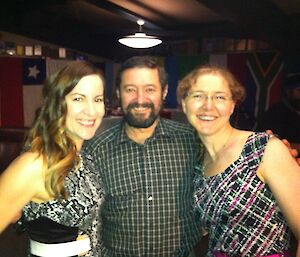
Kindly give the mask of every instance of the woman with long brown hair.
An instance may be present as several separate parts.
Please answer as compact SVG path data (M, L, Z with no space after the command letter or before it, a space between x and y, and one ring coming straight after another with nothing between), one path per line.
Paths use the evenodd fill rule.
M97 256L98 228L97 224L102 193L101 184L97 173L93 168L93 164L90 156L83 156L80 152L83 142L93 137L101 122L104 115L104 80L99 70L90 63L85 61L75 61L68 64L62 69L47 80L43 90L44 101L27 136L24 147L24 152L12 162L0 177L0 234L23 208L24 225L29 235L30 241L30 256L49 256L64 257L77 255L86 256Z

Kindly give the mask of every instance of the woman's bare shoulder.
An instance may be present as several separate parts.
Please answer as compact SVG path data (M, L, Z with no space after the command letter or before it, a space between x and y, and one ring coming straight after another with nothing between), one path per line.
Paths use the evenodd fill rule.
M255 132L251 131L241 130L235 129L233 138L235 142L236 142L238 146L239 144L239 147L243 147L250 135L251 135Z
M8 166L7 171L15 173L15 175L21 175L25 173L28 175L35 176L33 175L38 175L40 176L43 170L44 165L44 161L42 156L35 152L24 152L19 156Z

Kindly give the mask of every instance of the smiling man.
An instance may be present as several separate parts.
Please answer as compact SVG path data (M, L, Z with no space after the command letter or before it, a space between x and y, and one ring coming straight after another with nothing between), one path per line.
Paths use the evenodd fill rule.
M158 257L189 256L193 247L199 240L199 230L192 210L193 176L193 170L199 146L191 129L183 124L160 118L163 101L167 94L167 75L163 68L158 65L156 59L150 57L141 56L131 58L124 62L121 67L117 79L117 90L124 116L123 121L91 140L85 150L93 155L95 165L101 176L106 195L101 213L103 221L100 246L103 256L111 256L134 257L138 256L149 257Z
M141 68L140 67L128 69L123 71L120 87L118 93L125 116L126 121L130 126L138 128L147 128L151 126L158 121L159 113L162 107L162 100L166 97L167 91L167 86L165 85L163 89L160 84L158 71L157 69Z

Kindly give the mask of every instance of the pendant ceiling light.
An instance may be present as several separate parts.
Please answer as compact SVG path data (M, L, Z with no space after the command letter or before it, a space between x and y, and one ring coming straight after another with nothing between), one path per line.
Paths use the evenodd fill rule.
M132 48L148 48L153 47L162 43L162 42L163 41L158 38L151 36L149 36L142 32L142 25L144 25L144 21L142 20L138 20L137 23L139 26L139 32L134 34L135 35L130 35L122 38L118 40L121 44L125 45Z

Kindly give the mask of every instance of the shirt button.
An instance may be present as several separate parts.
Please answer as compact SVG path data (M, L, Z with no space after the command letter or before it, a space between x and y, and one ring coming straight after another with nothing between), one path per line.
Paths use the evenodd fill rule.
M148 198L149 201L152 201L153 199L152 195L151 194Z

